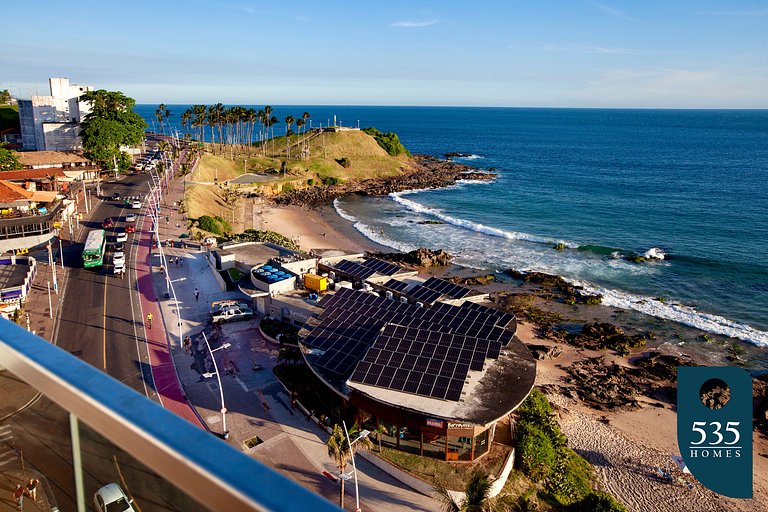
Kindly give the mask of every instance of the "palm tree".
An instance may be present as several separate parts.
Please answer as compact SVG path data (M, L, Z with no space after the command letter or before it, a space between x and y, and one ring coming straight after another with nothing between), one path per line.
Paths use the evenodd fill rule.
M305 123L304 119L300 118L296 120L296 123L297 129L299 136L299 140L301 137L301 130L303 126L304 128ZM304 152L303 147L303 143L301 146L301 156L303 159L303 154Z
M286 129L286 163L290 156L289 138L289 134L291 127L295 120L293 116L289 115L285 117Z
M309 113L306 110L302 115L303 124L306 125L307 119L309 119L311 117ZM304 147L302 150L303 151ZM306 145L305 143L304 145ZM306 131L306 128L305 129Z
M194 105L192 108L194 116L192 123L192 127L199 127L199 141L202 145L204 142L204 129L206 122L206 116L207 110L205 105Z
M194 109L190 108L183 112L180 119L185 131L185 138L188 133L189 125L193 115L193 110Z
M271 127L279 123L279 119L275 116L271 116L269 119L269 123L268 126ZM272 127L271 140L272 140L272 144L273 156L275 155L274 138L274 130Z
M458 503L444 486L440 484L436 485L437 498L443 503L443 512L486 512L492 509L492 500L489 496L491 485L488 472L478 469L471 473L464 490L465 498Z
M360 428L358 424L355 424L348 430L349 438L346 437L343 427L337 424L335 424L329 438L326 442L329 457L333 459L341 475L351 459L353 452L362 449L370 449L371 445L371 441L366 437L360 437ZM344 479L340 477L340 507L344 509ZM355 443L350 449L351 442Z
M163 131L163 123L164 115L166 108L165 106L162 102L161 105L160 103L155 111L155 116L159 124L161 129L161 134Z
M378 449L380 454L382 451L382 438L383 434L387 434L388 431L385 425L379 422L373 431L376 435L378 444Z
M273 115L272 117L273 108L268 105L263 108L264 118L264 124L266 133L265 134L265 139L269 137L269 127L273 124L272 121ZM263 153L266 154L266 149ZM274 146L273 151L274 153Z

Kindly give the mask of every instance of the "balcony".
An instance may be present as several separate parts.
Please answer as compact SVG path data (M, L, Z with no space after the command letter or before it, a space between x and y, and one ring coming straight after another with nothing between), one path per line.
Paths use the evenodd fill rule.
M30 453L26 458L28 472L32 467L43 476L58 474L53 484L44 486L46 498L50 493L50 503L58 496L64 509L86 510L93 501L94 492L103 485L117 482L144 510L189 510L278 511L310 510L314 512L339 511L334 505L231 447L216 437L169 412L156 403L67 352L7 321L0 319L0 364L4 368L3 375L18 384L22 381L41 394L42 399L26 417L28 410L20 408L13 420L26 435L36 423L41 433L38 437L44 449L39 457L35 457L32 448L17 442L17 451L23 448ZM72 474L71 481L60 474ZM5 415L3 423L13 416Z

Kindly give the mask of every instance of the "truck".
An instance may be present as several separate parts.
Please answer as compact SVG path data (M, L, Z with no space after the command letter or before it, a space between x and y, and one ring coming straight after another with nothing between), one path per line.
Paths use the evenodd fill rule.
M212 324L243 320L247 320L253 318L253 309L246 307L241 307L241 305L228 305L230 306L225 306L218 310L212 313Z

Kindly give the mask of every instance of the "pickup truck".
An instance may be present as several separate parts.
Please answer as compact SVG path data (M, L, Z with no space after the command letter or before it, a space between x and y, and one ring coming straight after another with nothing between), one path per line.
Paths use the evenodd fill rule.
M239 305L231 305L229 306L225 306L217 311L212 312L212 321L214 324L241 320L247 320L253 318L253 309L246 307L242 307Z

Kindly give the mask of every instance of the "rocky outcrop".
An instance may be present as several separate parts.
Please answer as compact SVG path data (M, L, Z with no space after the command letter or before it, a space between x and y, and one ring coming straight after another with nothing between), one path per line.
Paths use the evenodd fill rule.
M614 350L623 355L629 355L630 349L644 346L647 340L652 339L656 335L649 331L644 333L631 335L626 334L620 327L609 323L602 323L597 322L590 324L584 324L580 333L571 333L566 336L566 340L570 344L596 350L600 350L605 349Z
M556 345L548 346L549 345L530 344L526 344L529 350L534 358L539 360L548 359L554 359L558 357L562 354L562 349Z
M445 279L455 284L466 286L483 286L495 281L496 281L496 276L493 274L486 275L465 277L458 277L458 276Z
M450 264L452 256L443 250L433 250L425 248L421 248L407 253L384 253L368 252L367 256L385 260L402 265L417 267L429 267L446 266Z
M579 286L573 285L563 278L559 276L538 272L524 272L513 269L504 270L504 273L516 279L539 285L546 288L557 289L560 293L563 302L570 304L600 304L602 301L602 295L598 294L589 294L583 291L583 287Z
M284 193L277 196L272 199L276 204L293 205L312 208L331 203L334 199L349 194L356 194L368 196L381 196L406 190L440 188L455 184L457 180L493 180L497 175L490 173L480 172L473 168L462 164L423 155L415 155L414 164L401 175L392 177L361 180L352 180L339 184L328 186L316 186Z

